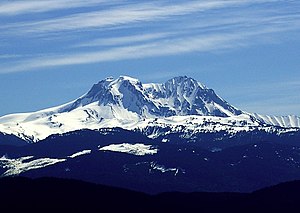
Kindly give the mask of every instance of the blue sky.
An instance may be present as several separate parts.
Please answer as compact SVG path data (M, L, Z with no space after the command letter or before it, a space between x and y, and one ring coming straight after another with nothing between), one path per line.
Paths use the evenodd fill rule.
M139 79L143 82L163 82L175 76L187 75L196 79L213 89L231 104L243 110L265 114L276 115L300 114L300 0L238 0L182 1L178 0L168 1L84 0L64 0L22 1L2 0L0 5L0 116L11 113L32 111L58 105L74 99L86 92L93 84L108 76L128 75Z

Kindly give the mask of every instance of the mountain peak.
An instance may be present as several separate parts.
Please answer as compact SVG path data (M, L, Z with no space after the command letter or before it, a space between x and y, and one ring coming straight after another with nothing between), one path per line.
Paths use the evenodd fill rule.
M115 80L111 82L110 87L111 88L117 90L118 90L123 87L128 87L126 88L130 87L130 85L134 87L138 87L135 89L142 90L142 83L137 79L127 76L121 76Z
M298 127L300 123L300 119L297 117L274 118L269 116L253 115L244 112L236 108L217 95L213 90L206 87L194 79L186 76L175 77L163 83L153 83L143 84L137 79L126 76L121 76L116 79L110 77L100 81L92 86L88 92L79 98L69 103L59 106L31 113L25 113L5 116L0 118L0 131L34 141L42 139L52 134L66 132L84 128L93 129L97 129L107 127L125 127L131 129L140 125L139 128L147 128L147 121L155 123L158 120L165 122L165 127L175 124L183 119L187 121L187 125L192 125L191 120L197 119L202 122L198 125L203 125L202 120L207 120L223 121L227 123L232 120L241 119L245 119L254 125L258 123L288 127ZM199 116L209 116L208 118Z
M213 90L208 88L191 77L185 76L179 76L171 79L162 84L157 84L153 83L149 84L143 84L137 79L127 76L121 76L116 79L110 77L95 84L87 94L75 101L66 111L70 111L80 106L84 106L92 103L97 102L99 106L116 106L143 117L167 117L175 115L204 115L226 117L234 115L238 115L243 112L230 105L216 94Z
M113 79L115 78L111 76L104 79L105 80L100 80L98 83L93 85L93 86L88 93L92 92L91 91L95 92L99 87L108 87L106 88L113 86L111 85L119 84L123 82L129 82L133 84L141 84L139 80L128 76L120 76L116 79Z
M122 75L118 77L120 78L116 79L119 81L128 81L137 83L140 82L138 79L128 76Z
M186 84L188 86L192 85L194 86L198 86L202 89L207 89L207 87L203 84L199 82L193 78L186 76L179 76L172 78L168 80L165 84L172 84L176 86L178 86L178 84Z

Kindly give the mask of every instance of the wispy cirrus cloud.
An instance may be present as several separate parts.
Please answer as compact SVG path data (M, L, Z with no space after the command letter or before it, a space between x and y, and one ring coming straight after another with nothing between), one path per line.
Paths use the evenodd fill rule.
M99 76L98 68L105 73L114 74L131 70L140 70L139 72L133 71L129 74L141 75L145 79L162 79L179 74L188 74L198 77L205 72L206 78L211 77L212 81L219 85L220 91L227 91L229 99L236 99L232 103L243 109L250 111L284 114L299 114L299 84L270 85L266 87L256 85L262 81L259 76L286 82L280 78L287 75L281 70L287 67L289 78L297 78L300 74L296 72L299 66L298 53L300 25L300 1L296 0L212 0L208 1L200 0L163 0L159 1L131 0L6 0L0 2L0 42L1 50L0 59L1 63L0 74L7 73L53 70L62 72L52 72L59 78L65 78L65 69L77 71L82 67L83 71L79 71L83 76L85 70L91 70L90 75L85 76L95 77ZM3 88L0 91L9 91L5 86L12 76L31 76L31 72L24 75L1 75L0 81ZM231 91L237 91L237 95L228 90L229 85L222 82L233 82ZM36 83L28 77L25 82L30 85ZM12 95L8 97L2 92L2 97L5 103ZM81 82L81 77L74 75L74 81ZM216 56L221 59L209 61ZM248 89L240 85L251 85ZM20 90L17 86L9 90ZM53 74L50 72L45 72L45 76ZM196 54L200 52L216 54ZM254 80L244 78L244 74ZM199 73L200 68L206 70ZM174 58L169 56L184 56ZM96 71L98 76L92 76ZM237 78L231 78L237 73Z
M3 59L7 59L18 58L22 57L22 55L12 54L0 54L0 60Z
M8 1L0 3L0 16L9 16L25 14L30 13L38 13L51 11L56 10L75 8L82 7L89 7L102 3L112 2L113 0L109 1L105 0L91 0L87 1L83 0L44 0L40 1L34 0L19 0L15 1Z
M11 31L21 31L24 33L42 33L63 31L84 30L107 27L118 26L126 24L133 24L143 22L156 21L163 20L167 21L171 17L182 16L194 13L229 7L233 7L250 4L258 1L242 0L213 0L211 1L188 1L184 3L170 4L164 2L158 2L129 4L98 11L91 11L83 13L79 13L51 19L39 21L18 23L2 27L4 29ZM261 0L260 2L268 2L272 0Z
M62 55L38 57L33 59L25 60L6 67L2 67L0 73L20 72L23 71L50 67L72 65L86 64L104 62L152 57L171 55L176 55L193 52L206 52L231 49L242 46L248 45L248 39L275 31L275 28L265 28L255 31L244 31L233 33L222 33L198 36L188 36L180 38L166 39L157 41L153 41L143 44L130 45L126 46L109 48L110 49L95 51L87 51L80 53L70 53ZM277 29L278 32L283 29ZM149 33L148 38L151 37Z
M127 36L123 36L108 38L102 38L96 39L89 41L81 43L75 45L75 47L87 47L106 46L115 46L128 44L133 43L143 42L147 42L152 40L161 39L165 38L173 34L169 32L161 32L159 33L152 33L133 35Z
M2 26L3 31L10 33L19 34L26 37L27 32L33 35L44 34L48 39L54 32L63 37L66 31L79 31L78 40L71 42L63 54L58 52L55 57L52 53L42 57L38 55L29 59L16 61L12 64L2 67L0 73L18 72L49 67L84 64L162 56L176 55L194 52L205 52L231 49L261 42L265 35L267 43L281 32L300 29L299 14L293 5L283 6L280 0L215 0L211 1L190 1L171 4L166 1L146 3L123 4L119 6L110 7L105 9L74 14L47 20L11 24L7 26ZM137 27L133 33L127 34L105 35L100 38L96 36L90 38L86 37L90 31L97 35L99 29L115 26L132 28ZM255 8L255 6L278 2L277 8ZM157 22L154 28L149 28L145 22L150 23ZM78 0L73 5L80 4L84 1ZM224 7L228 13L221 13ZM95 0L90 2L100 2ZM253 9L249 10L250 5ZM189 14L197 14L192 16Z

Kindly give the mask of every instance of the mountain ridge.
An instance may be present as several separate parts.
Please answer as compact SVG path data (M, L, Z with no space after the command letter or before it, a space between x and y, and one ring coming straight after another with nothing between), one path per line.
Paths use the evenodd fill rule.
M37 177L53 177L70 178L146 192L153 193L174 191L189 192L199 191L222 192L249 192L271 185L300 178L300 148L299 144L300 128L292 127L299 124L298 117L289 117L275 118L245 112L232 106L210 89L190 77L176 77L160 84L143 84L136 79L124 76L117 79L107 78L95 84L87 93L75 100L63 105L35 112L9 115L0 118L0 177L12 176Z
M228 130L229 133L232 127L235 132L240 131L248 131L253 128L262 128L268 131L274 131L280 133L277 127L283 127L290 131L297 131L300 126L300 118L296 116L286 118L284 117L264 116L253 113L247 113L231 105L206 86L192 78L185 76L175 77L163 83L153 83L143 84L137 79L126 76L121 76L116 79L109 77L94 84L88 92L75 100L63 105L31 113L23 113L8 115L0 117L0 132L11 134L28 141L35 142L44 139L52 134L58 134L81 129L96 129L108 127L120 127L131 130L135 129L142 131L148 126L152 126L156 123L157 127L164 126L172 126L171 129L176 129L178 124L183 125L189 129L197 129L197 131L202 131L215 132L211 127L215 126L217 130Z

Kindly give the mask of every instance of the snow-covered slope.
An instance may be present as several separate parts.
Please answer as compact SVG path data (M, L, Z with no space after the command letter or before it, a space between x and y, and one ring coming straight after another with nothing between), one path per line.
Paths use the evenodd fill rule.
M213 90L206 87L195 80L186 76L182 77L176 77L163 84L142 84L139 80L126 76L122 76L115 80L108 78L94 85L88 93L67 106L60 108L59 112L71 111L79 107L85 106L89 104L97 102L98 106L108 106L113 108L109 114L113 117L128 117L136 116L149 118L150 117L167 117L177 115L208 115L225 117L242 114L242 112L230 105L224 100L217 96ZM130 115L122 110L120 111L114 108L121 108L130 112Z
M167 81L166 83L162 84L144 84L143 87L145 88L146 94L148 94L151 99L168 109L168 113L163 115L197 115L216 116L225 117L242 114L242 111L237 109L229 104L224 100L217 95L215 93L213 90L208 88L202 84L191 78L185 76L183 77L176 77Z
M195 80L186 76L173 78L162 84L142 84L139 80L126 76L122 76L117 79L107 78L97 83L85 94L79 98L64 105L31 113L14 114L0 117L0 131L9 134L13 134L29 141L36 141L41 140L52 134L63 133L75 130L84 129L97 129L107 127L121 127L127 129L138 129L142 131L150 126L156 125L157 127L167 126L175 131L178 126L185 126L187 131L199 130L212 132L222 130L226 130L235 132L244 130L248 131L253 128L264 127L271 125L287 127L299 127L299 118L283 119L283 122L274 123L274 121L279 119L273 119L255 114L248 114L232 106L216 94L213 90L208 88Z
M140 144L134 144L125 143L121 144L111 144L107 146L99 148L100 151L104 151L121 152L140 156L147 155L151 155L156 154L158 150L150 145Z
M260 120L260 121L270 125L284 127L288 128L293 127L300 127L300 117L294 115L286 116L275 116L261 115L256 113L252 113L250 114L256 118L256 119Z

